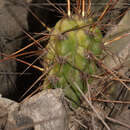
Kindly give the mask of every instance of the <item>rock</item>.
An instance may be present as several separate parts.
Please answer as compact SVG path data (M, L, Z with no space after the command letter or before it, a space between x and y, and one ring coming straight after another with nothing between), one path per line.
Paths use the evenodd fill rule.
M107 48L108 46L108 50L110 50L113 55L112 56L108 55L106 57L104 61L104 63L109 69L114 70L112 69L117 69L117 70L121 75L125 77L130 78L130 39L130 11L128 10L127 12L117 26L116 26L109 31L104 40ZM127 127L129 124L130 117L129 104L115 104L114 108L111 111L109 115L109 116L113 118L119 122L119 120L122 124L126 124ZM111 96L112 100L130 101L130 91L123 86L120 82L116 82L110 87L114 90L110 91ZM119 125L119 123L111 123L110 125L112 129L125 130L127 130L130 129L122 125ZM120 36L124 36L118 40L116 40L109 44L110 43L106 41L110 41L117 37L119 38ZM130 84L126 82L125 84L129 87ZM119 96L120 94L120 98Z
M37 94L29 99L27 99L24 103L20 104L5 98L0 98L0 120L0 127L1 129L3 125L4 126L4 130L17 130L21 129L28 130L52 130L50 129L57 130L65 130L67 126L67 118L65 109L63 103L62 105L63 98L63 94L61 89L56 89L54 90L49 90L41 92Z
M5 56L9 55L14 52L18 50L20 47L22 39L19 39L19 38L23 33L22 29L21 28L14 17L12 16L12 12L15 12L16 19L18 17L25 29L27 29L28 28L27 23L27 19L26 21L27 16L27 12L25 8L20 5L21 0L18 1L20 2L14 3L14 0L0 0L0 83L1 83L0 88L0 92L3 96L8 97L13 96L13 95L16 90L15 91L16 71L16 61L14 60L9 59L4 61L1 61Z
M104 40L105 42L106 40L105 44L108 48L113 54L113 58L112 56L107 56L104 61L104 62L108 67L112 69L112 68L116 68L121 66L122 64L129 69L130 67L130 56L129 58L130 52L130 25L129 27L130 23L130 12L129 10L117 26L113 28L112 29L106 36ZM121 37L119 36L125 36L123 37L118 40L114 41L110 44L109 45L107 41L111 41L111 40L117 37Z
M51 90L43 91L28 99L23 103L19 104L8 99L4 98L0 98L0 120L0 129L3 125L4 126L4 130L22 130L20 129L29 130L53 130L65 130L67 127L67 118L65 109L63 103L62 105L63 98L63 94L61 89L54 89L56 90Z
M10 111L14 111L17 106L18 108L19 104L9 99L0 97L0 130L3 128L8 127L6 125L8 124L6 124L8 119L8 115ZM14 124L13 123L9 123L8 121L9 128L13 128L14 126Z

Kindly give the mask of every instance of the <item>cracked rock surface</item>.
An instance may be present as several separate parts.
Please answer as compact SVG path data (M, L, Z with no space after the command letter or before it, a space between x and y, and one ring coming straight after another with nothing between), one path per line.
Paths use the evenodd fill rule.
M50 129L57 130L66 130L67 126L67 120L66 111L62 102L63 98L63 94L61 89L54 89L56 90L52 90L44 91L32 97L28 100L21 104L17 103L5 98L0 97L0 129L4 128L4 130L22 130L20 129L29 130L52 130Z

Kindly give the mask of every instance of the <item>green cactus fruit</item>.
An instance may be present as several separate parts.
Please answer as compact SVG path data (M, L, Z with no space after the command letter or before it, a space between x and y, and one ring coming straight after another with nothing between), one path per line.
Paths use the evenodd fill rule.
M81 94L73 84L75 81L83 92L86 92L87 90L86 80L84 80L83 75L85 73L89 75L95 74L97 70L97 67L93 59L90 58L86 56L87 52L91 52L94 55L99 57L102 53L101 45L102 41L102 36L101 31L97 28L99 27L92 27L93 22L92 19L86 19L88 20L79 17L78 15L75 15L70 18L64 18L59 21L55 26L51 34L52 34L50 38L49 42L47 46L48 54L45 56L43 64L47 63L48 67L48 69L51 65L51 69L48 74L44 83L43 84L44 87L49 88L62 88L65 94L69 99L73 101L72 106L76 108L81 102L80 100ZM93 79L88 79L89 83L91 83Z

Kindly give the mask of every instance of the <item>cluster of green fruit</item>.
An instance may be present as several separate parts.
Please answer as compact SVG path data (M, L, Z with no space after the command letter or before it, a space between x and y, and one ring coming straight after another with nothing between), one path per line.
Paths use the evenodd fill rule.
M87 80L90 84L92 82L92 78L88 78L92 75L95 74L98 68L94 61L90 56L89 58L89 52L91 52L94 56L99 57L102 53L101 45L102 41L102 34L98 27L93 24L93 20L90 18L86 19L81 17L77 15L73 15L72 17L68 17L64 18L57 22L51 34L51 35L50 39L46 48L48 50L48 54L44 57L44 67L49 70L48 76L47 76L43 86L47 88L62 88L66 97L67 97L72 101L72 105L73 107L77 107L81 103L80 99L81 95L80 93L74 85L74 81L84 93L87 92L87 87L86 82ZM88 76L83 76L86 75Z

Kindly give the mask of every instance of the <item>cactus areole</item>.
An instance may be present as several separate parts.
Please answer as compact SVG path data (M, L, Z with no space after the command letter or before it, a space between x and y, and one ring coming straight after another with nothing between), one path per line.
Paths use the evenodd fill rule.
M47 46L48 54L45 56L44 61L44 66L46 69L50 69L48 74L43 84L44 89L45 88L62 88L66 97L67 97L72 101L72 105L73 107L77 107L80 105L81 101L81 95L80 93L74 85L74 81L84 93L87 92L87 86L86 81L91 84L92 80L91 75L96 73L98 68L97 67L94 60L92 59L88 56L88 52L91 52L94 56L99 57L102 53L101 45L102 41L102 36L101 32L97 26L93 26L93 20L90 18L85 19L77 15L73 15L72 17L68 17L64 18L57 22L51 34L51 36L49 42Z

